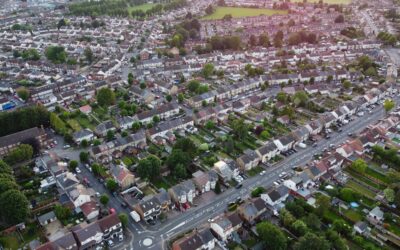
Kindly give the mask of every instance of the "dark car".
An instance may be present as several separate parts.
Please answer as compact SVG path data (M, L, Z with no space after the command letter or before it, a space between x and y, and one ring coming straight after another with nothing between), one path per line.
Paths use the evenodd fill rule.
M236 189L240 189L243 185L241 183L235 186Z

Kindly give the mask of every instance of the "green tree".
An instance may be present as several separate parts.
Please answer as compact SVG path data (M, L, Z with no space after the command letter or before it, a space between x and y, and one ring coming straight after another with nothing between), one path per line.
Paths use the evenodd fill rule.
M296 219L295 218L288 210L284 209L282 209L279 214L280 220L283 225L288 228L293 224Z
M297 236L301 236L305 235L308 230L307 225L301 220L296 220L291 226L292 229Z
M115 98L116 100L115 93L109 88L103 88L99 90L96 96L98 104L103 107L107 107L115 103Z
M102 205L105 206L107 205L109 201L109 197L105 194L104 194L100 196L99 200Z
M188 83L187 87L190 92L197 92L197 90L198 90L200 86L200 82L196 80L192 80Z
M355 201L355 194L353 190L349 188L342 188L340 191L340 198L345 201L350 202Z
M188 153L189 157L194 158L197 154L197 147L191 139L187 138L179 138L175 143L173 147L174 150L180 149L183 153L184 152Z
M29 203L27 199L23 193L18 190L12 189L0 194L0 215L3 221L9 225L13 225L19 223L24 222L28 216L29 212L29 208L28 207Z
M86 47L88 48L85 48L84 53L85 58L89 63L90 65L93 62L94 56L92 51L90 47Z
M67 57L68 57L64 47L60 46L50 46L46 48L45 53L46 58L52 62L56 64L66 63Z
M362 159L361 158L356 160L349 166L354 170L357 171L357 172L362 174L365 173L365 172L368 167L367 163Z
M211 130L215 129L215 125L213 121L207 121L205 125L205 128L209 130Z
M304 91L297 91L294 95L292 99L293 99L293 103L297 106L304 106L308 100L308 96L306 92Z
M56 205L54 209L54 212L57 218L62 221L65 220L67 220L71 215L72 214L70 209L67 207L60 205Z
M30 95L30 93L28 89L24 87L21 87L17 89L17 92L18 98L19 96L22 100L27 101Z
M9 190L18 190L19 187L18 186L15 182L16 181L4 178L0 178L0 194L5 192Z
M81 147L85 148L89 146L89 142L85 139L83 141L82 139L81 146Z
M70 160L69 167L70 172L71 171L75 171L78 166L78 162L76 160L72 160L71 162Z
M109 177L106 181L106 185L107 189L108 189L112 192L116 191L118 188L118 184L114 179L110 178Z
M345 89L350 89L352 85L350 81L349 80L345 80L345 82L344 80L342 84Z
M208 63L204 65L202 71L203 76L207 79L214 73L214 65L210 63Z
M80 160L82 163L86 163L89 162L89 154L88 152L84 152L82 151L79 156Z
M323 216L328 209L330 209L331 205L330 197L325 195L319 195L316 200L316 213L321 217Z
M172 96L171 95L167 95L166 98L167 101L170 102L172 101Z
M179 103L183 103L184 99L184 95L181 93L179 93L178 96L178 101Z
M238 139L241 140L245 139L247 137L248 131L248 127L245 123L243 119L237 119L232 122L232 126L233 132Z
M276 226L269 222L265 221L260 223L256 225L256 229L259 236L262 241L268 246L267 248L271 250L283 250L287 248L287 239L286 237L279 227Z
M122 226L125 228L127 227L129 220L128 216L126 216L128 215L124 213L120 213L118 216L120 221L121 221Z
M114 139L114 134L115 136L114 131L110 130L108 131L107 132L107 136L106 134L107 140L108 141L110 141Z
M321 221L317 215L313 213L310 213L303 219L304 221L307 226L308 227L314 230L320 230L321 225Z
M26 161L32 159L33 153L33 149L31 145L27 144L20 144L18 147L13 150L4 158L5 162L11 165L13 165L20 162Z
M161 162L156 156L152 155L150 155L150 156L144 159L140 160L137 167L137 171L138 175L142 178L153 180L159 177L160 176L160 172Z
M178 163L174 168L173 173L174 176L179 179L182 179L187 177L187 172L186 168L182 163Z
M296 250L311 250L309 249L318 250L326 250L330 249L330 245L328 241L323 237L322 236L318 236L312 233L307 233L306 235L302 237L294 244L293 249Z
M13 172L12 169L7 163L0 159L0 174L5 174L12 175Z
M216 194L220 194L221 192L221 185L219 181L217 181L215 186L215 190L214 190Z
M53 129L59 134L61 134L61 135L65 133L67 129L65 124L60 118L57 114L52 112L50 115L50 124Z
M384 192L383 190L386 200L391 203L392 202L395 200L395 194L394 190L390 188L386 188L385 190L384 188Z
M383 105L386 112L388 112L392 110L395 106L395 102L393 100L387 99L385 100Z

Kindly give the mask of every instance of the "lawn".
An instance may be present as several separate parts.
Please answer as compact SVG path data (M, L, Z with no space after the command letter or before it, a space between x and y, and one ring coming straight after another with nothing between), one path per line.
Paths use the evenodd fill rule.
M261 168L263 167L258 166L248 171L247 170L247 174L251 177L254 176L258 174L265 169Z
M77 117L76 119L80 125L81 127L88 128L92 130L94 130L95 126L96 125L92 124L90 120L86 117Z
M377 195L375 193L361 185L351 180L346 184L346 187L348 187L352 189L356 192L368 198L375 199L373 198Z
M323 0L323 3L328 4L348 4L352 1L350 0ZM307 0L307 2L312 3L317 3L321 0ZM290 2L301 2L302 4L303 0L293 0Z
M140 10L144 11L144 12L150 9L156 5L156 4L151 3L147 3L145 4L130 6L128 9L129 13L133 11Z
M11 234L11 235L2 237L0 238L0 242L6 250L7 249L13 249L11 250L17 249L20 245L17 237L16 236L12 236L15 234Z
M81 127L79 123L75 119L71 119L67 121L67 124L75 131L80 131L81 129Z
M230 14L235 18L244 17L257 16L262 15L271 16L277 14L285 14L289 13L285 10L260 9L256 8L250 8L228 7L217 7L215 11L210 15L203 17L204 20L212 20L221 19L226 15Z
M161 188L166 189L164 190L168 190L171 186L165 182L166 181L162 178L152 181L153 185L160 189Z
M365 172L365 174L370 176L383 182L384 183L388 183L386 184L390 183L389 179L383 174L376 171L371 168L368 167Z
M348 210L344 212L344 215L350 220L355 223L361 220L362 220L363 216L358 212L352 209L348 209Z

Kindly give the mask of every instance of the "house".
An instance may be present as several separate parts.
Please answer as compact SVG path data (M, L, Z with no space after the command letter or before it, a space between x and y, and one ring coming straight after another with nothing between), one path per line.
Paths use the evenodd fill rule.
M239 165L235 162L237 161L230 161L226 162L222 161L217 161L219 162L214 163L214 169L222 180L226 182L226 181L230 181L230 180L238 175L239 175Z
M241 170L245 170L247 171L259 165L260 159L256 151L252 150L246 150L243 155L238 158L237 157L237 162L241 169Z
M117 239L123 238L123 233L122 224L117 214L118 213L112 213L105 217L104 217L97 221L97 222L103 233L103 241L105 240L119 238Z
M292 148L296 142L296 139L293 134L287 134L289 135L282 136L274 141L275 144L280 152L284 152Z
M109 120L102 123L101 123L95 127L95 131L94 131L97 136L102 137L106 136L108 131L115 131L116 129L112 121L110 120Z
M193 178L192 179L199 193L203 193L208 192L215 189L216 183L218 180L218 176L216 172L212 170L211 170L207 172L206 173L200 170L199 170L192 174Z
M79 145L84 140L86 140L88 142L92 141L94 139L94 135L92 131L89 129L82 129L82 130L75 132L74 132L72 136L75 143Z
M78 245L73 235L73 233L69 232L57 239L46 243L36 248L35 250L58 250L62 249L69 250L78 250Z
M147 222L148 223L151 221L156 220L161 213L161 206L160 201L156 198L158 197L153 196L146 199L147 195L140 203L135 206L134 210L140 215L141 219Z
M303 142L307 140L310 134L309 130L304 126L302 126L298 128L294 131L293 130L293 134L296 138L296 141L301 142Z
M134 184L135 180L135 177L125 166L121 165L115 165L111 167L110 171L115 181L118 183L122 190L124 190L130 187Z
M90 105L85 105L79 108L80 112L86 115L90 114L92 111L92 109Z
M56 220L57 220L56 216L54 212L55 211L51 211L49 212L39 216L37 219L40 225L44 226Z
M262 146L256 150L256 152L263 163L264 163L270 160L278 154L279 154L279 150L275 143L271 142L273 141L269 141L263 146Z
M122 116L124 117L119 117L117 120L118 128L122 130L127 130L131 128L132 128L132 126L135 121L132 117L128 116Z
M81 249L91 249L95 248L100 245L103 241L103 233L97 221L87 225L83 225L81 224L77 226L73 229L72 230L78 244L80 250Z
M222 214L219 216L213 219L210 226L212 230L213 230L220 240L225 241L226 241L231 238L232 234L237 231L241 228L243 223L238 213L234 212L235 213L227 214Z
M91 195L87 188L81 184L79 184L72 189L68 191L68 194L76 209L85 203L90 202L91 198Z
M301 189L306 188L312 182L310 178L306 172L302 172L302 173L289 179L284 181L284 185L293 191L297 191Z
M369 230L368 224L366 222L362 221L359 221L355 224L354 224L353 228L355 232L362 235L368 232Z
M40 147L44 147L46 144L47 135L44 130L45 129L40 129L36 127L32 128L21 131L8 135L1 137L0 138L0 157L2 157L8 154L22 143L26 142L30 140L36 140L40 146Z
M287 199L289 195L289 191L288 187L284 185L280 185L280 186L271 189L266 192L268 193L265 193L261 194L261 199L265 201L265 203L272 207L276 207L278 205L282 203Z
M375 223L381 223L383 221L384 215L383 211L377 206L369 212L367 218L371 221Z
M86 220L91 221L98 217L99 215L99 207L98 207L96 202L92 201L90 201L81 205L80 208L82 212L86 219Z
M170 195L172 200L175 204L176 206L181 208L186 209L190 208L190 204L192 204L194 199L196 196L196 188L194 182L190 179L189 179L170 188L168 191Z
M238 212L240 216L243 220L245 222L249 225L254 225L267 210L267 208L265 202L260 198L256 198L248 202L247 202L243 204L238 208Z
M312 121L308 124L305 126L309 131L311 135L315 135L320 133L322 130L324 126L324 124L318 119L313 121Z
M177 240L172 243L172 250L211 250L215 248L215 244L216 240L211 231L209 228L204 228L206 229L195 230L191 233Z

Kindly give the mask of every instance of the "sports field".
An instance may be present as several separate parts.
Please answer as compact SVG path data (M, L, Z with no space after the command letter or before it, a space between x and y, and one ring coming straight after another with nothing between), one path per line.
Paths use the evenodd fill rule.
M210 20L221 19L226 15L231 14L233 18L242 17L256 16L263 15L270 16L276 14L285 14L289 13L285 10L262 9L254 8L229 7L228 7L217 7L214 12L213 14L203 17L204 20Z
M352 1L350 0L323 0L323 3L332 4L348 4ZM313 3L317 3L320 1L318 0L307 0L307 2ZM291 0L291 2L303 2L303 0Z
M128 7L129 12L137 10L147 11L148 10L155 6L157 4L149 3L145 3L147 4L136 5Z

